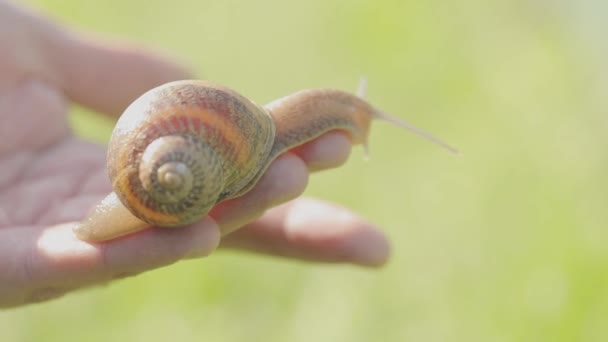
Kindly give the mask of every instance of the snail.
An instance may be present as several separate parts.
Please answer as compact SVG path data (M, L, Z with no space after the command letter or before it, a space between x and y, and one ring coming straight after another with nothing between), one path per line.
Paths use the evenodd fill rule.
M148 91L129 105L115 126L108 147L108 172L114 191L101 201L89 216L75 227L74 232L79 239L92 242L109 240L138 231L150 226L175 227L187 225L201 219L219 202L244 195L256 184L272 161L283 152L309 141L331 130L342 130L348 133L353 144L361 144L365 147L371 119L382 119L407 129L452 151L456 150L433 136L372 106L363 99L366 83L361 83L358 96L340 90L328 89L303 90L275 101L264 107L258 105L229 88L205 81L186 80L167 83Z

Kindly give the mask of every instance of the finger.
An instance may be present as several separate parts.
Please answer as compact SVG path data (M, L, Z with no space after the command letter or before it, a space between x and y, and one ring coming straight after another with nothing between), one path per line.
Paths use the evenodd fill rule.
M366 266L377 267L382 265L389 259L390 247L386 236L371 224L346 209L327 203L315 200L302 198L269 210L266 214L256 221L223 238L221 242L222 247L252 251L258 253L304 260L328 262L345 262Z
M283 203L300 195L304 190L308 181L308 173L306 165L301 159L294 155L288 153L279 157L273 162L265 173L252 190L240 197L223 202L215 206L209 214L220 225L223 235L227 234L254 220L270 207Z
M291 152L301 158L306 164L310 171L319 171L327 169L339 167L347 161L352 149L351 141L345 134L339 131L331 131L309 142L292 149Z
M194 225L176 230L155 228L104 244L90 244L77 239L72 232L73 224L65 224L50 227L41 231L37 229L7 229L0 232L0 239L5 245L0 250L0 280L3 285L0 291L0 306L9 306L44 300L59 296L67 291L86 286L98 284L167 265L185 258L206 256L216 248L219 242L219 230L213 220L208 219Z
M55 72L61 86L69 97L73 100L98 111L115 115L119 114L136 98L149 89L167 82L175 80L192 78L191 73L182 66L178 65L159 53L136 45L104 41L98 37L68 31L56 26L52 33L47 35L49 41L46 45L45 51L51 67Z

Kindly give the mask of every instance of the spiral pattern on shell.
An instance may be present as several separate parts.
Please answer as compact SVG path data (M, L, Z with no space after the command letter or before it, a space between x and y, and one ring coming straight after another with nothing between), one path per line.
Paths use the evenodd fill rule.
M199 220L218 202L236 195L246 186L264 165L274 140L274 125L268 113L247 99L226 88L210 85L202 81L173 82L151 90L132 103L118 121L111 139L108 152L108 168L113 187L120 201L136 216L149 224L168 227L185 225Z
M213 151L196 137L188 135L173 135L158 138L148 145L142 155L139 167L139 180L142 186L135 189L137 198L148 207L153 207L156 212L171 216L179 224L186 224L194 222L200 217L199 213L206 212L217 202L223 182L223 174L219 159ZM153 224L168 224L164 221L152 221Z

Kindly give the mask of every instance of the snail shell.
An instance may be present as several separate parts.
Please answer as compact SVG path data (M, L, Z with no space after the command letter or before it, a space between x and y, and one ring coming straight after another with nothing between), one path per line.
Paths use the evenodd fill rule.
M201 220L217 202L243 195L254 186L270 164L278 155L289 149L311 140L330 130L339 129L348 132L354 145L360 143L365 145L372 117L383 119L413 131L453 151L448 145L428 134L375 108L360 97L339 90L325 89L304 90L275 101L263 108L230 89L204 81L180 81L168 83L148 91L130 105L117 122L108 147L108 170L114 191L98 205L94 212L75 229L76 235L83 240L104 241L139 230L151 225L165 227L183 226Z
M117 123L109 144L108 157L108 169L111 181L119 199L135 216L152 225L169 227L193 223L207 213L217 202L233 197L250 182L267 161L275 137L275 127L272 119L266 111L247 99L229 89L200 81L196 82L175 82L149 91L128 107Z

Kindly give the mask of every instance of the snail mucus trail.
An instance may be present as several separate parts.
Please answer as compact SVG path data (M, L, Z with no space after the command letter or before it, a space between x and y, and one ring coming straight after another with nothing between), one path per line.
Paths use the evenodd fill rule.
M148 91L130 105L119 119L113 132L108 148L108 171L114 191L98 204L90 216L78 224L74 231L80 239L93 242L109 240L138 231L150 226L177 227L195 222L204 217L216 203L245 194L255 185L272 161L283 152L314 139L331 130L342 130L349 134L353 144L366 144L371 119L382 119L411 131L452 151L458 152L442 141L423 131L374 107L363 99L364 82L357 95L334 89L315 89L299 91L261 107L231 89L205 81L188 80L168 83Z

